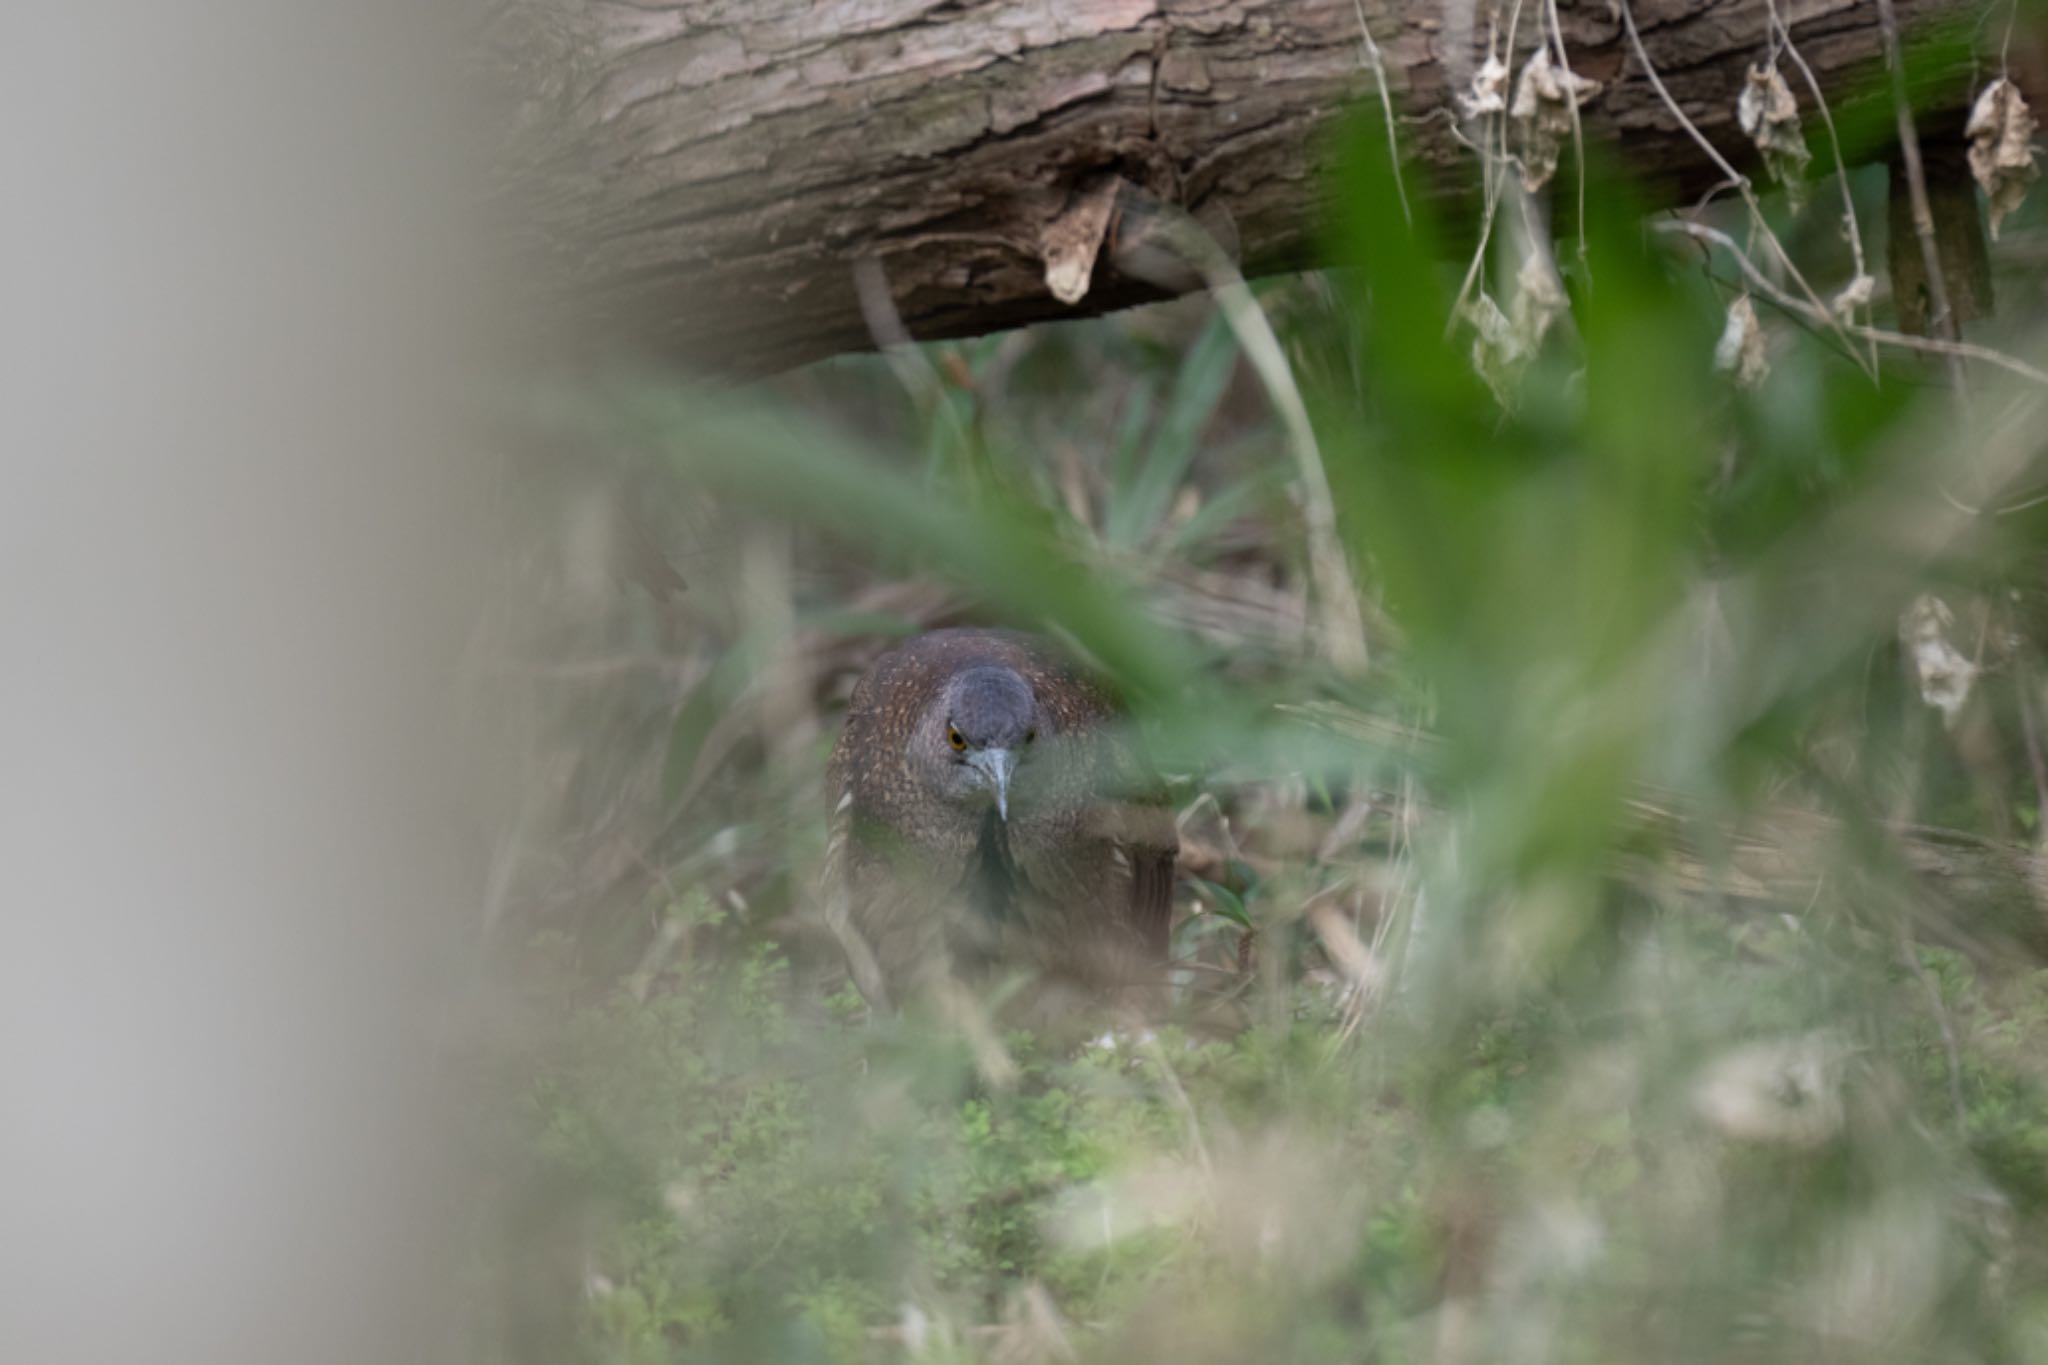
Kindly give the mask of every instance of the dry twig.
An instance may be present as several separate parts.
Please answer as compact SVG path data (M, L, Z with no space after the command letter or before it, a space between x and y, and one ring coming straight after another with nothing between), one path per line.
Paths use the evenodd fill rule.
M1770 244L1776 261L1811 304L1813 318L1836 333L1859 366L1876 378L1853 347L1847 345L1848 335L1843 323L1826 307L1798 269L1766 221L1749 180L1734 169L1678 105L1653 64L1642 41L1627 0L1616 0L1620 17L1634 53L1654 91L1685 132L1695 141L1743 198L1755 230Z
M1949 342L1961 342L1960 326L1949 300L1939 254L1922 161L1907 88L1895 14L1891 0L1877 0L1888 68L1891 74L1901 157L1907 178L1914 227L1921 254L1931 314L1929 321L1930 332L1938 327L1947 331ZM1951 353L1947 361L1951 383L1959 402L1967 402L1967 390L1959 358Z
M1836 177L1842 200L1844 225L1851 250L1855 278L1850 286L1852 290L1867 289L1872 278L1868 270L1854 198L1838 133L1827 101L1815 74L1795 44L1789 26L1779 13L1775 0L1768 0L1770 22L1790 59L1800 72L1826 127L1835 164ZM1875 370L1878 364L1875 341L1871 341L1870 367ZM1853 303L1850 309L1852 319L1856 308L1867 307L1867 298Z
M1402 176L1400 150L1396 134L1395 120L1381 52L1371 34L1367 23L1362 0L1354 0L1366 63L1373 73L1386 124L1390 162L1396 191L1405 220L1412 224L1412 215Z
M1658 223L1660 230L1680 233L1726 249L1735 259L1749 285L1759 295L1782 310L1816 326L1827 326L1881 346L1949 357L1952 361L1970 360L2000 368L2036 384L2048 386L2048 372L1994 348L1966 342L1953 342L1916 336L1860 324L1843 323L1824 308L1793 297L1772 283L1729 235L1711 227L1679 218Z

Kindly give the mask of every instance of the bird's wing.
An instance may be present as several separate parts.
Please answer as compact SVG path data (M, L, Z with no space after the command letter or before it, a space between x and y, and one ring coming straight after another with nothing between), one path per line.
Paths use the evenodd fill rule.
M1180 842L1170 793L1137 747L1134 735L1110 727L1105 783L1112 797L1107 808L1113 821L1109 833L1128 872L1129 899L1125 912L1125 929L1149 968L1163 967L1169 956L1173 890Z
M1127 923L1133 937L1150 962L1162 965L1168 958L1178 843L1171 808L1159 804L1133 807L1126 816L1127 830L1119 845L1130 867L1130 894Z

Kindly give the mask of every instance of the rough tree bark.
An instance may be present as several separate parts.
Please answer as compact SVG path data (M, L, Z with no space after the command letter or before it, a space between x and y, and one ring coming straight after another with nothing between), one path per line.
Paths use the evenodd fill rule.
M1099 189L1111 175L1214 226L1251 275L1310 263L1328 131L1351 102L1377 98L1363 28L1376 42L1404 131L1441 192L1476 178L1477 160L1455 140L1449 93L1468 84L1497 19L1504 47L1510 7L1456 0L515 0L494 19L492 52L518 94L499 169L524 230L527 278L575 304L570 333L753 374L872 344L856 266L874 261L904 327L917 336L961 335L1127 305L1161 292L1103 260L1066 258L1068 304L1048 289L1048 259L1098 225ZM1584 110L1586 137L1618 151L1665 204L1699 192L1717 173L1646 81L1606 0L1573 0L1558 7L1572 69L1602 86ZM1745 69L1767 51L1764 0L1635 0L1633 11L1652 58L1683 111L1739 166L1752 163L1734 117ZM1873 0L1779 0L1779 11L1831 97L1866 81L1883 43ZM1900 21L1914 29L1979 12L1980 0L1899 0ZM1515 70L1531 53L1545 5L1516 5ZM1967 71L1936 72L1942 103L1965 99Z

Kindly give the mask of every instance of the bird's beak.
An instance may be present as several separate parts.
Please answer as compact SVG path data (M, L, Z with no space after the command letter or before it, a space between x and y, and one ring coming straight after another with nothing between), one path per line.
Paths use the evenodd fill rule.
M968 760L988 781L994 793L1000 818L1007 822L1007 790L1015 765L1014 753L1004 747L978 751Z

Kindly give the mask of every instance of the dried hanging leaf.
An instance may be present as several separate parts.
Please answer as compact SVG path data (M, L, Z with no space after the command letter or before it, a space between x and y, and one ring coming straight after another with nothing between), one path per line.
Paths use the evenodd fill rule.
M1694 1103L1701 1116L1727 1136L1741 1141L1813 1148L1840 1133L1847 1116L1841 1088L1849 1050L1842 1039L1831 1032L1821 1031L1806 1035L1751 1043L1730 1050L1708 1064L1694 1086Z
M1738 125L1757 147L1773 179L1783 187L1795 212L1803 205L1805 194L1805 168L1811 156L1803 138L1796 99L1774 63L1749 68L1744 87L1738 98Z
M1967 700L1979 671L1979 666L1955 647L1948 637L1955 620L1948 604L1932 594L1921 594L1902 613L1898 628L1899 638L1913 666L1923 702L1941 712L1946 726L1953 726Z
M1525 65L1518 81L1510 113L1516 124L1524 189L1533 194L1555 175L1561 145L1573 129L1574 109L1587 103L1600 90L1599 82L1574 74L1552 59L1547 44L1536 51Z
M1715 348L1714 365L1717 371L1732 373L1737 383L1746 388L1754 388L1767 375L1769 366L1762 331L1749 296L1745 293L1729 304L1724 330Z
M1836 316L1847 319L1870 302L1876 282L1869 274L1858 274L1830 300L1830 307Z
M1497 400L1505 407L1510 401L1509 386L1524 357L1522 348L1508 317L1490 296L1481 291L1462 308L1464 319L1475 329L1470 358L1474 369L1493 391Z
M1484 64L1475 72L1469 90L1459 94L1458 99L1465 118L1469 119L1504 111L1506 107L1505 94L1510 71L1499 56L1490 52Z
M1985 88L1974 105L1965 130L1970 142L1968 157L1973 175L1986 194L1989 202L1989 225L1992 238L1997 240L2001 219L2017 208L2037 174L2031 139L2039 124L2022 95L2011 81L2002 77Z
M1512 385L1539 350L1554 321L1568 310L1568 302L1554 265L1545 249L1528 250L1515 278L1515 291L1505 312L1490 295L1481 292L1462 312L1474 330L1471 362L1504 407L1511 405Z

